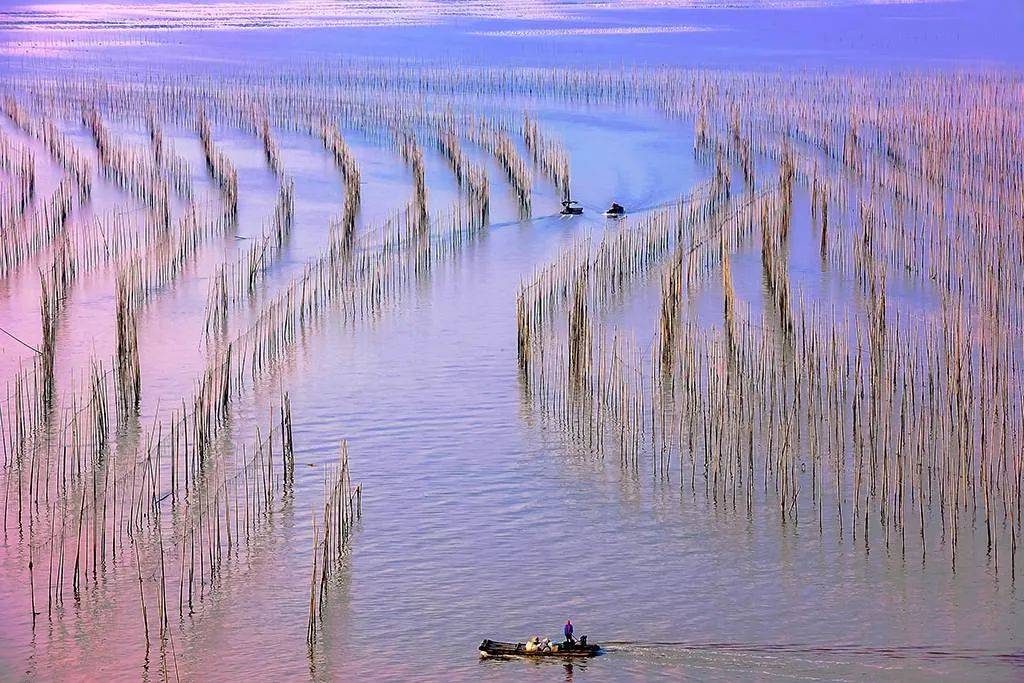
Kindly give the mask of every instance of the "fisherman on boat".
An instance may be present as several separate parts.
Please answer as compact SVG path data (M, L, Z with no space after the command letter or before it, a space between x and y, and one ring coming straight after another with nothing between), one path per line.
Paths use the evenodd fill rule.
M565 641L568 643L575 644L575 639L573 635L573 626L571 620L567 620L563 630L564 632Z

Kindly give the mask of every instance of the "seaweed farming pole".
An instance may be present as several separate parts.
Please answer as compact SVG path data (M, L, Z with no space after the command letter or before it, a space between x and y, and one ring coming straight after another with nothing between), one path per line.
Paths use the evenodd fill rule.
M509 135L497 125L487 119L482 118L470 122L468 133L469 139L491 154L504 171L517 200L520 218L524 219L530 217L532 210L532 191L533 181L532 174Z
M204 109L200 109L196 116L196 123L209 174L218 186L224 198L226 206L226 214L232 223L237 220L238 210L238 174L230 159L217 147L213 139L212 127Z
M136 271L130 271L118 278L116 285L116 318L117 328L116 343L117 417L120 425L125 425L130 417L138 411L141 392L141 377L137 333L137 313L138 303L136 299L141 288L136 284L131 284L126 280L138 276Z
M560 194L563 200L569 199L570 177L570 166L568 154L562 144L543 129L538 120L526 112L523 117L522 132L523 139L535 167L539 167L544 175L548 177Z
M277 262L288 243L294 220L294 181L287 177L282 179L273 215L269 223L265 225L261 233L233 262L221 264L211 279L208 289L204 331L207 336L226 333L230 311L241 303L251 299L273 265Z
M341 441L339 462L331 467L325 476L323 512L320 525L313 519L313 534L314 538L312 572L307 630L307 642L311 645L316 641L330 580L337 572L348 553L355 525L361 518L361 486L352 484L349 463L347 442Z

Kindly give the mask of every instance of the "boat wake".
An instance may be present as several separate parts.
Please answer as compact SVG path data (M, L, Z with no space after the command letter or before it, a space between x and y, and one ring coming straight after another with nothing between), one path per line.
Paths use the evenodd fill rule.
M956 648L920 645L905 645L884 647L853 644L818 645L807 643L759 643L664 641L645 642L621 641L603 641L602 645L607 652L625 652L637 654L663 652L716 652L776 655L782 654L855 657L876 657L894 659L985 661L1002 663L1024 668L1024 652L1009 652L979 648Z

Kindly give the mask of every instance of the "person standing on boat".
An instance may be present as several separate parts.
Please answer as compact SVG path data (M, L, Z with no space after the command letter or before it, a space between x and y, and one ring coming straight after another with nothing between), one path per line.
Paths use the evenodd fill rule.
M564 630L565 641L571 643L576 643L573 635L573 626L571 620L567 620L563 630Z

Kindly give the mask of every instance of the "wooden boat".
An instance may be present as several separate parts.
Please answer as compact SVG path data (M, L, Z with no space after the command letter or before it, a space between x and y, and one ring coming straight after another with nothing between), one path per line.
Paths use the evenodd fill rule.
M562 201L563 208L560 213L563 215L581 215L583 212L583 207L578 206L578 202L571 200Z
M611 207L604 212L604 215L610 217L621 217L625 216L626 212L623 206L617 203L612 203Z
M586 643L584 639L575 643L553 643L555 647L551 650L542 650L527 651L525 643L516 643L496 641L484 639L479 647L480 657L592 657L601 654L601 649L599 645Z

